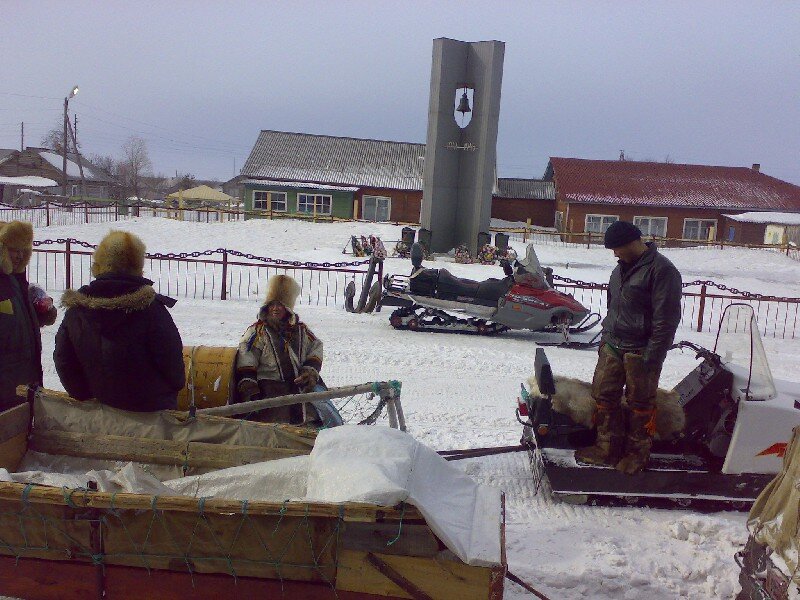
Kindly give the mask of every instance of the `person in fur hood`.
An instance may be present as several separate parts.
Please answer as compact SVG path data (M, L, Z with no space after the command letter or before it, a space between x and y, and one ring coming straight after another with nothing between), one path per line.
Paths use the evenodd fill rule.
M314 390L319 382L323 356L323 344L299 318L294 311L295 302L300 293L300 287L295 280L286 275L276 275L269 279L266 298L258 313L258 320L246 330L240 342L237 358L238 392L238 402L245 402L259 397L268 398ZM264 421L292 421L291 407L280 407L262 411L257 417Z
M143 277L145 246L139 238L129 232L111 231L100 243L93 254L92 271L95 278L89 285L64 292L61 303L66 311L55 340L54 360L57 372L67 393L78 400L96 399L103 404L130 411L152 411L177 408L177 394L186 385L181 337L168 310L177 301L156 293L150 280Z
M30 223L17 221L0 222L0 410L4 410L16 404L16 386L42 383L41 344L40 327L54 324L57 314L56 308L46 302L48 298L41 289L28 283L26 276L26 270L32 254L33 228Z

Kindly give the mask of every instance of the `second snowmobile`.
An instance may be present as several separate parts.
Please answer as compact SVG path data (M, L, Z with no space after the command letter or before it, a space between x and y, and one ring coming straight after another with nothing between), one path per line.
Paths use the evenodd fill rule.
M575 449L593 444L596 433L590 422L576 423L575 412L558 405L559 379L555 378L543 350L537 348L534 375L529 393L523 385L516 416L523 424L522 444L528 447L535 478L546 477L554 495L573 501L615 504L619 501L629 503L694 505L703 504L739 509L748 508L763 488L780 470L785 449L795 426L800 425L800 384L772 379L751 305L731 304L724 310L713 352L689 342L680 342L676 347L693 349L702 360L675 388L682 426L664 439L654 441L647 469L635 475L626 475L610 467L582 464L575 461Z
M513 329L526 329L560 334L564 339L558 345L576 347L588 346L592 343L570 341L569 335L588 331L600 322L600 315L592 313L572 296L554 289L538 260L533 246L529 244L524 260L502 260L505 278L476 281L455 277L448 270L422 268L422 248L416 243L411 250L413 270L410 276L388 275L384 278L384 290L380 305L399 307L390 315L390 323L394 328L421 331L453 332L489 335Z

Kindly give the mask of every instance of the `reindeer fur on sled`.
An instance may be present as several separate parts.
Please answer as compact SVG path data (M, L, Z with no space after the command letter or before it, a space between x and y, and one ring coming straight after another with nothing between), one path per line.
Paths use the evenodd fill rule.
M554 411L566 415L574 422L589 428L594 428L593 418L596 407L596 403L591 394L591 384L574 378L554 376L556 392L552 399L552 407ZM655 440L667 440L675 438L685 428L685 415L677 392L659 389L656 396L656 430ZM538 386L533 376L527 381L532 394L540 395ZM623 397L623 408L628 405Z

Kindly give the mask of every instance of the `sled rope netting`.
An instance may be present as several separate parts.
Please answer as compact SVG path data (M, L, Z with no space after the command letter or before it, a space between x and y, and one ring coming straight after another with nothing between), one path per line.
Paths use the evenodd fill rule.
M279 581L281 597L291 597L293 592L283 588L287 582L311 583L330 587L335 592L339 542L346 515L346 505L330 506L327 515L313 514L314 505L285 502L270 514L250 514L248 500L240 501L238 510L206 510L207 498L195 499L151 496L149 509L120 507L111 493L110 507L98 508L82 505L93 490L82 488L61 488L62 500L43 503L32 502L29 497L31 490L40 487L26 484L18 500L8 498L0 499L0 553L17 559L32 558L56 560L74 560L92 564L104 570L108 564L142 568L151 576L154 569L180 571L189 574L194 588L196 575L205 573L228 574L236 581L240 576ZM394 542L401 537L405 509L403 505ZM182 510L174 510L177 499L185 502ZM194 503L192 511L186 510L188 503ZM162 503L171 508L159 508Z

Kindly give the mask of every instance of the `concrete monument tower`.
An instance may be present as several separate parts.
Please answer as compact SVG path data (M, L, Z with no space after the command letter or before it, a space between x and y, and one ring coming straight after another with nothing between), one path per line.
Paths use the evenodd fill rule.
M478 232L489 232L492 194L496 179L496 149L505 43L497 41L469 42L441 38L434 39L425 163L423 173L422 227L431 231L430 251L444 252L465 243L474 257L478 248Z

